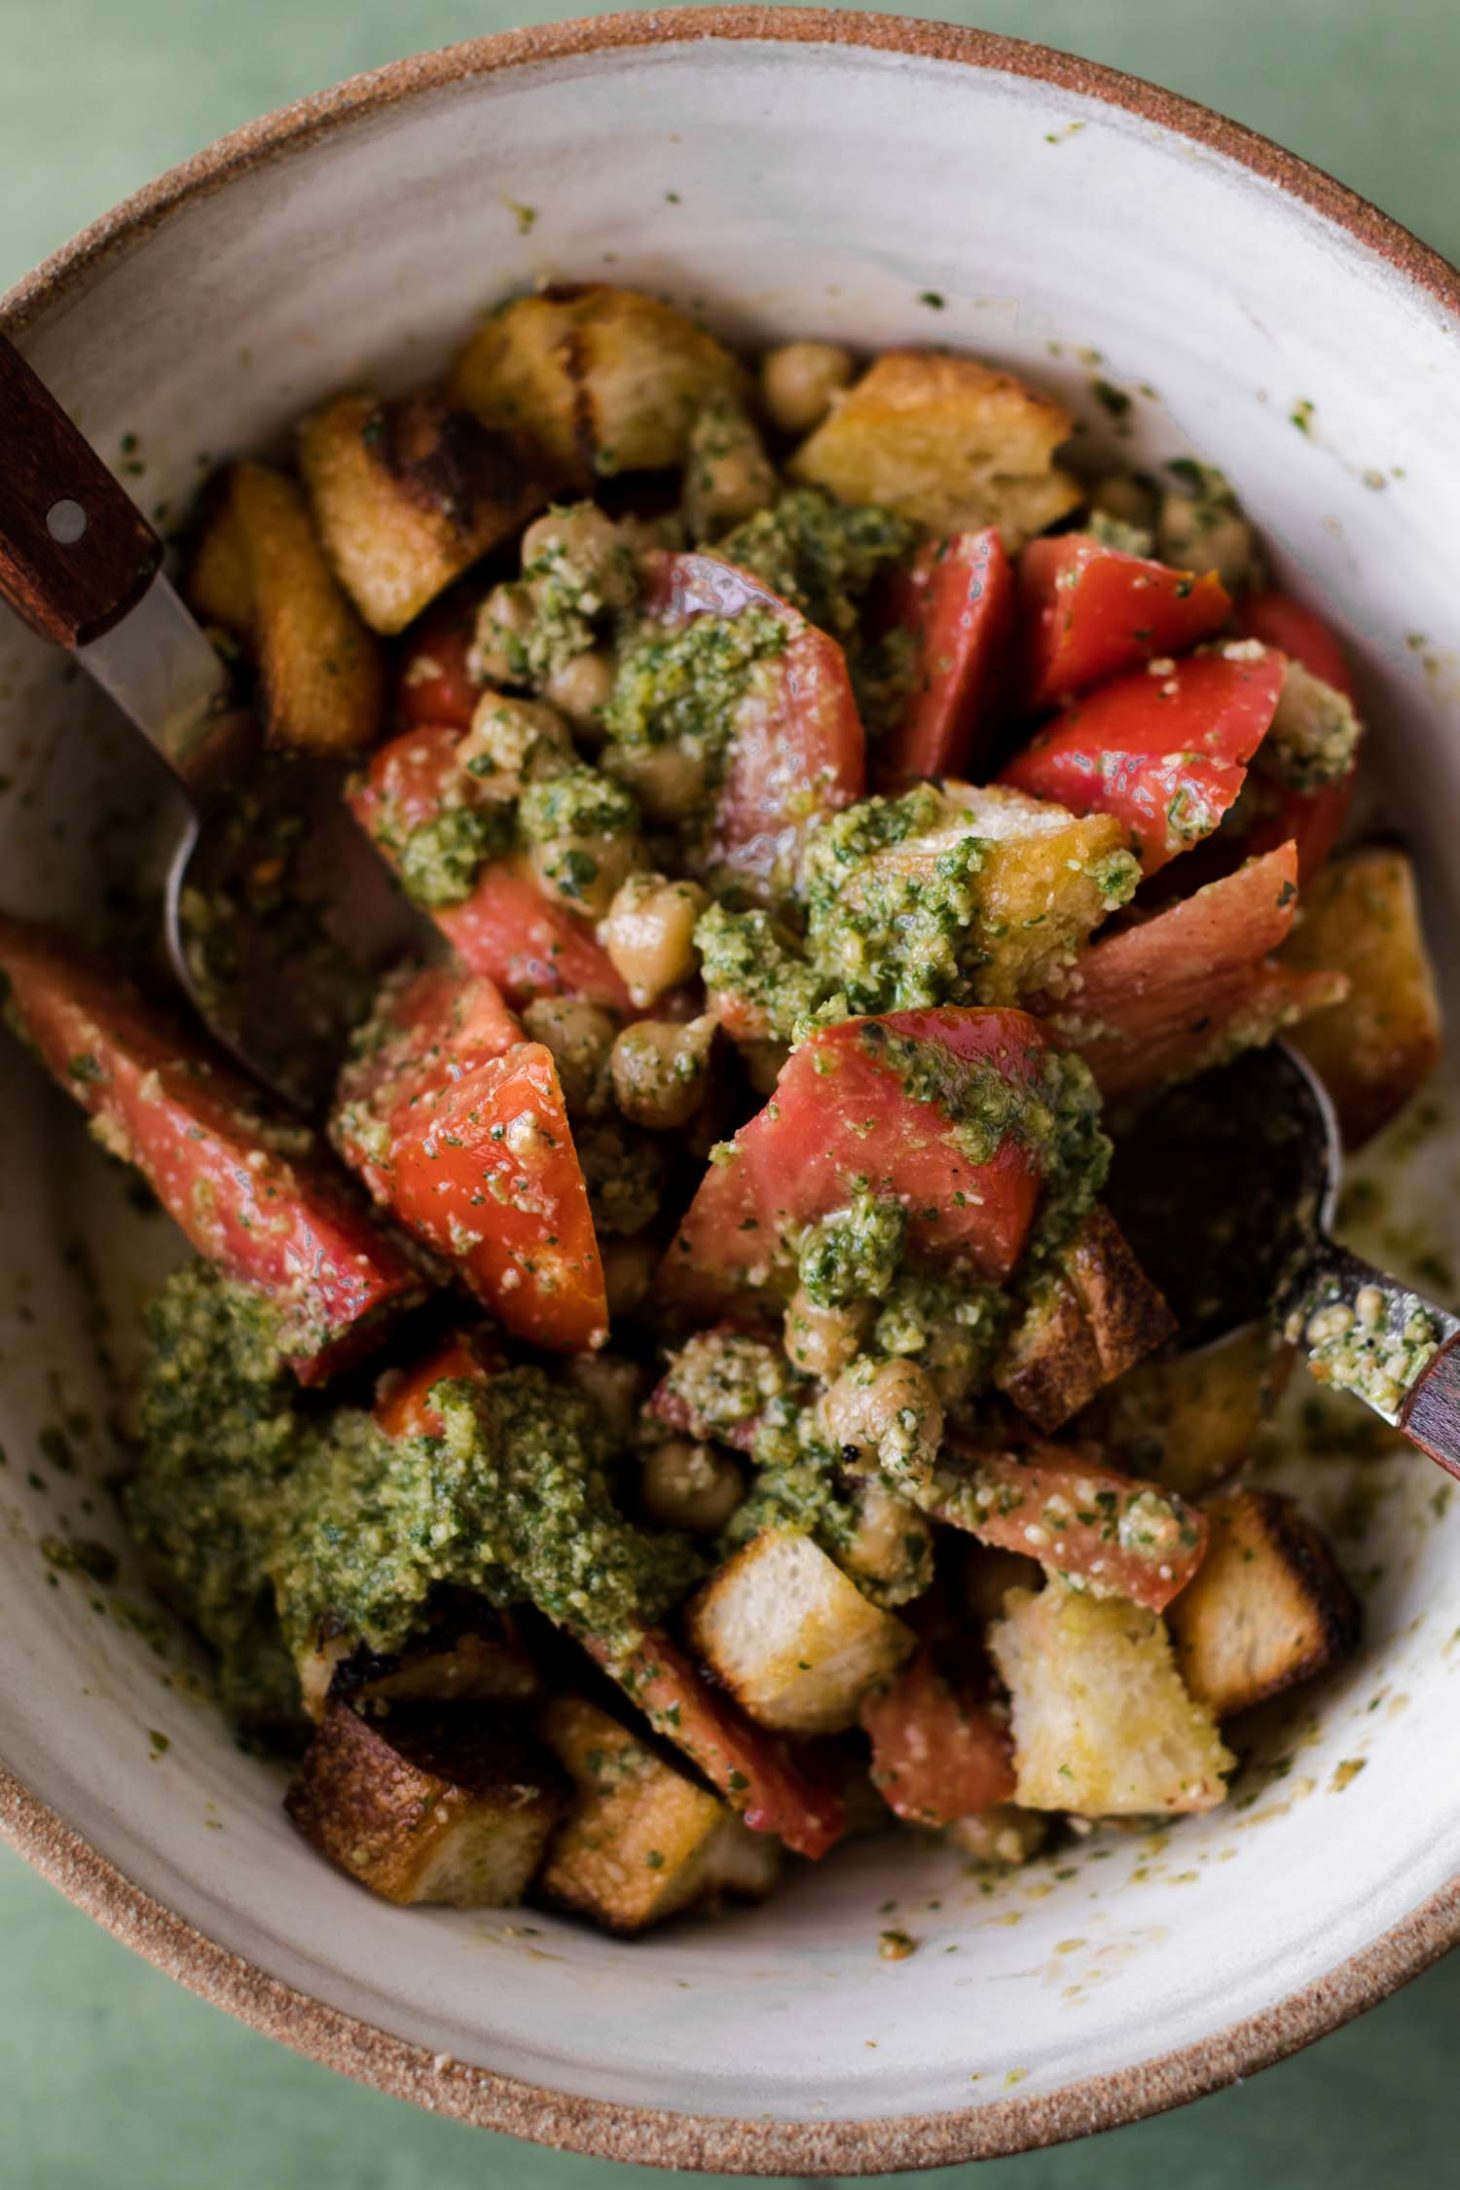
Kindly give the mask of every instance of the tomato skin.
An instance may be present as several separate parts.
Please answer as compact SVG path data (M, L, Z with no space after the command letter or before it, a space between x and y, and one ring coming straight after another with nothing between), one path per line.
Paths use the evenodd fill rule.
M580 996L631 1017L632 1008L627 988L590 931L574 915L544 895L525 860L515 856L486 865L466 900L435 909L432 916L466 968L496 983L513 1004L524 1004L536 996L559 994ZM413 830L433 820L457 798L462 771L455 755L463 733L448 725L433 722L402 734L375 752L364 776L349 792L350 810L385 858L394 865L396 844Z
M1300 883L1306 884L1328 858L1343 831L1357 787L1357 769L1339 782L1305 790L1278 783L1269 783L1263 809L1245 838L1244 850L1256 856L1291 840L1297 844ZM1353 701L1356 695L1349 658L1340 638L1316 612L1283 591L1274 588L1244 597L1237 608L1237 629L1299 661L1309 672Z
M1250 1031L1272 1029L1343 994L1342 978L1271 965L1267 959L1291 929L1297 903L1298 855L1291 843L1261 856L1149 918L1095 943L1077 963L1074 987L1051 1014L1057 1028L1067 1005L1068 1041L1083 1055L1106 1097L1124 1094L1213 1062L1222 1050L1224 1029L1236 1023Z
M1156 658L1178 655L1222 629L1231 614L1231 600L1217 576L1178 571L1152 560L1112 549L1088 535L1070 534L1030 542L1019 559L1019 590L1023 694L1030 709L1041 709Z
M730 1160L710 1166L664 1265L664 1279L677 1305L714 1314L767 1283L775 1250L803 1226L849 1204L854 1179L909 1203L909 1248L924 1259L968 1265L980 1276L1002 1282L1018 1260L1038 1200L1041 1182L1032 1157L1007 1137L990 1163L975 1166L953 1143L948 1115L937 1104L910 1096L879 1046L886 1034L941 1045L959 1060L988 1064L1026 1085L1037 1076L1047 1051L1046 1034L1029 1014L1013 1009L945 1007L848 1020L818 1031L788 1058L769 1104L734 1137Z
M434 614L406 644L396 684L395 716L402 728L438 725L466 730L485 686L470 673L467 663L473 635L473 616L466 609L453 607L450 611Z
M363 1354L387 1321L422 1298L426 1289L398 1247L384 1236L312 1132L276 1116L245 1080L197 1036L183 1032L52 932L0 917L0 970L8 984L7 1015L60 1083L100 1124L105 1145L135 1164L196 1250L234 1278L255 1284L281 1307L291 1368L303 1384L318 1384Z
M1296 846L1299 882L1305 885L1328 859L1344 829L1357 788L1357 767L1341 780L1306 791L1289 785L1272 784L1265 787L1272 793L1272 803L1255 821L1245 839L1244 848L1248 856L1257 856L1291 841Z
M750 1723L726 1695L714 1689L682 1649L661 1631L645 1631L619 1642L583 1634L578 1640L646 1715L654 1729L681 1749L753 1830L775 1833L796 1853L817 1860L843 1835L846 1809L839 1791L822 1779L809 1759L796 1755L784 1739Z
M988 1450L951 1440L946 1446L926 1509L934 1520L973 1534L980 1542L1032 1557L1053 1570L1079 1578L1094 1594L1119 1596L1159 1613L1189 1580L1204 1556L1207 1538L1206 1517L1170 1491L1095 1463L1070 1447L1033 1438L1015 1450Z
M1241 636L1254 638L1301 663L1313 675L1353 700L1355 695L1351 668L1346 650L1338 636L1318 614L1278 588L1271 588L1242 596L1235 613L1236 626Z
M708 554L663 555L651 574L646 593L646 611L672 631L704 614L728 619L757 608L788 627L785 651L757 666L737 711L736 726L718 796L709 849L710 865L760 899L773 897L793 879L804 837L813 822L862 798L866 781L865 738L842 648L752 575Z
M375 1023L379 1038L342 1075L333 1129L337 1145L376 1197L408 1231L455 1265L465 1284L514 1335L553 1350L577 1351L603 1344L609 1326L602 1268L584 1181L551 1053L543 1045L522 1041L496 990L481 978L432 967L390 995Z
M1014 630L1015 587L1013 570L996 528L958 534L922 548L893 591L893 622L916 639L920 664L919 683L897 724L874 752L875 789L896 792L917 779L950 776L971 779L987 760L996 707L1002 694Z
M1241 791L1248 762L1271 724L1283 682L1284 658L1269 649L1251 660L1220 653L1190 657L1158 675L1147 669L1113 679L1087 694L1043 731L1005 768L998 780L1081 813L1110 812L1122 819L1148 876L1215 827Z
M1013 1798L1016 1785L1008 1731L988 1705L954 1686L939 1670L926 1641L889 1682L864 1698L859 1719L872 1744L871 1778L894 1814L912 1824L938 1828Z
M445 1339L425 1360L412 1367L388 1370L378 1381L371 1413L379 1429L392 1438L441 1436L444 1426L440 1413L430 1404L430 1394L437 1385L446 1381L485 1384L501 1363L493 1354L486 1334L456 1333Z

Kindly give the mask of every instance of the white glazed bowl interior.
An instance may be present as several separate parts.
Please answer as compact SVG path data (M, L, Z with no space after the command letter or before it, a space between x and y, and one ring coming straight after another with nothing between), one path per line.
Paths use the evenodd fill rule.
M421 86L229 173L42 295L23 327L23 346L109 457L133 434L138 498L183 508L206 459L272 442L312 400L360 378L396 386L432 371L487 303L544 277L612 279L671 294L740 342L817 333L863 346L944 341L1005 362L1070 400L1088 436L1147 462L1190 448L1227 468L1279 559L1344 620L1359 652L1387 806L1424 853L1433 933L1455 934L1443 870L1460 826L1460 693L1442 646L1457 633L1453 520L1460 505L1460 352L1450 311L1397 268L1245 166L1152 120L1026 75L849 43L738 38L573 54ZM146 1278L173 1254L165 1223L138 1217L71 1112L6 1043L0 1173L5 1248L0 1283L0 1758L35 1795L148 1895L274 1979L435 2054L580 2098L765 2123L736 2164L787 2165L772 2125L918 2118L1055 2095L1201 2045L1333 1973L1434 1896L1460 1868L1453 1767L1460 1511L1421 1529L1439 1477L1396 1467L1350 1564L1376 1568L1361 1659L1276 1737L1288 1777L1249 1776L1250 1803L1157 1837L1114 1836L990 1889L907 1835L851 1847L763 1909L626 1945L539 1913L423 1914L387 1909L326 1869L285 1823L277 1775L241 1753L190 1684L177 1638L160 1654L127 1615L144 1597L134 1578L108 1591L48 1568L37 1543L62 1525L116 1542L89 1262L101 1268L121 1355ZM159 780L54 657L7 621L0 630L0 873L8 907L63 917L96 899L109 827L129 810L138 861ZM1091 391L1093 374L1134 393L1124 439ZM41 1431L69 1415L81 1472L59 1473ZM910 1960L881 1961L876 1936L894 1921L920 1942ZM1435 1156L1438 1200L1451 1194L1454 1148Z

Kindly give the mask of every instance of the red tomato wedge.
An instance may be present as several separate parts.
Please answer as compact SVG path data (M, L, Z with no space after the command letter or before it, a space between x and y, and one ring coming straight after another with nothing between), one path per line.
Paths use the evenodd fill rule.
M442 1382L485 1383L502 1362L493 1353L487 1334L457 1333L444 1340L426 1359L412 1367L390 1369L377 1382L372 1413L377 1426L390 1437L440 1436L444 1426L440 1415L430 1402L430 1393Z
M958 1689L940 1672L927 1645L923 1644L886 1686L873 1690L862 1703L859 1719L871 1742L871 1779L897 1817L914 1824L938 1828L1013 1798L1016 1784L1009 1732L989 1705Z
M1031 709L1043 708L1156 658L1178 655L1222 629L1231 613L1231 600L1216 575L1185 572L1108 547L1088 535L1068 534L1031 542L1020 557L1018 579L1024 699Z
M1052 1023L1084 1057L1107 1098L1190 1074L1241 1048L1267 1040L1282 1026L1341 997L1347 989L1343 975L1291 970L1268 962L1291 928L1297 903L1297 853L1291 843L1255 859L1150 918L1094 944L1077 963L1070 988L1051 1008Z
M916 641L918 657L917 684L901 718L875 751L875 789L895 792L916 779L947 776L974 779L985 760L1014 630L1014 572L995 528L957 534L923 548L893 591L893 620Z
M679 1747L753 1830L774 1833L799 1855L818 1860L841 1836L846 1824L842 1794L821 1778L808 1759L796 1755L785 1740L748 1722L728 1697L712 1688L681 1648L663 1633L647 1631L629 1642L611 1643L599 1637L580 1636L581 1643L642 1711L655 1731Z
M473 635L474 615L470 609L454 605L429 615L405 645L397 678L395 712L402 728L436 725L467 729L484 687L468 670L467 661Z
M804 1226L848 1205L859 1183L878 1196L902 1199L909 1211L909 1245L914 1256L969 1268L981 1277L1004 1281L1017 1263L1040 1195L1040 1175L1033 1155L1007 1134L990 1161L976 1164L957 1145L955 1117L947 1104L991 1074L1026 1086L1036 1081L1047 1054L1046 1035L1029 1014L1013 1009L947 1007L848 1020L817 1032L791 1055L765 1108L736 1134L725 1160L711 1164L664 1264L664 1285L677 1305L709 1313L733 1305L738 1292L773 1283L775 1258ZM942 1082L943 1099L912 1093L903 1077L911 1064L922 1064Z
M1246 852L1257 855L1290 840L1297 844L1300 883L1308 882L1330 855L1346 823L1357 785L1357 769L1341 781L1304 790L1275 782L1264 784L1262 805L1245 839ZM1352 701L1355 696L1351 666L1340 638L1320 616L1300 602L1275 588L1245 597L1237 611L1238 630L1284 652Z
M1352 700L1355 696L1351 669L1345 648L1333 629L1316 613L1291 596L1274 588L1243 596L1236 609L1235 620L1238 632L1299 661L1308 671Z
M466 899L434 910L433 918L468 970L493 980L513 1003L524 1004L536 996L563 993L587 998L629 1015L631 1008L627 989L593 935L567 909L552 902L539 889L525 861L511 857L486 866ZM393 865L403 838L461 801L462 770L455 756L462 730L433 722L400 735L378 750L348 799L357 821Z
M649 615L672 631L703 615L731 619L756 608L784 624L788 635L784 651L756 665L736 711L735 729L719 791L709 850L710 865L761 900L783 894L794 881L803 839L813 821L856 802L865 791L865 739L842 648L752 575L706 554L664 555L650 581L645 601Z
M1095 1595L1122 1597L1160 1613L1197 1570L1206 1549L1207 1525L1203 1514L1170 1491L1099 1465L1072 1448L1036 1439L1015 1450L991 1451L952 1442L945 1445L930 1493L919 1501L934 1520L969 1533L987 1544L1034 1558L1050 1570L1075 1577Z
M1248 762L1271 723L1283 682L1284 657L1265 649L1249 658L1225 652L1194 656L1156 673L1149 668L1105 683L1074 704L1008 765L998 780L1082 814L1110 811L1124 822L1147 875L1214 830L1241 790Z
M197 1036L179 1029L51 932L0 917L0 964L9 1022L94 1120L93 1131L107 1149L135 1165L197 1251L233 1277L257 1285L282 1310L289 1363L302 1383L317 1384L365 1352L388 1320L423 1297L425 1288L399 1248L380 1231L313 1131L272 1112L254 1089Z
M388 988L361 1053L343 1073L332 1128L337 1147L404 1227L456 1267L465 1283L513 1335L554 1350L577 1351L603 1344L609 1326L603 1275L588 1199L552 1054L542 1045L516 1039L516 1024L492 985L480 977L434 968Z

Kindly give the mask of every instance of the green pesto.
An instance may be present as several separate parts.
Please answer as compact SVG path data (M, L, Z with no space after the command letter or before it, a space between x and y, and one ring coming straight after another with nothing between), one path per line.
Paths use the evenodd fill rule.
M1257 772L1299 790L1308 791L1345 780L1355 766L1362 725L1348 697L1307 670L1300 662L1289 661L1273 722L1252 763Z
M806 958L801 940L762 909L734 913L718 901L706 909L695 926L694 941L706 987L740 1000L765 1019L767 1031L788 1040L802 1023L812 1020L826 993L825 981Z
M768 610L754 605L735 617L697 615L673 632L651 625L630 636L619 652L614 686L603 714L608 736L622 747L643 749L677 744L703 765L707 789L719 782L736 729L737 714L758 665L783 653L790 639L787 624Z
M814 1304L823 1308L842 1307L861 1300L879 1300L885 1296L901 1265L905 1251L908 1221L906 1209L897 1201L875 1197L864 1188L854 1191L850 1206L810 1226L800 1242L797 1261L800 1284Z
M732 1330L712 1329L693 1335L670 1356L661 1389L691 1420L694 1434L740 1442L749 1424L757 1424L757 1436L779 1437L796 1419L797 1378L780 1346Z
M911 524L878 506L843 506L817 487L802 487L786 492L772 508L757 513L726 536L717 546L718 555L755 575L819 627L853 651L861 642L862 601L875 580L910 555L915 535Z
M928 866L881 860L879 855L930 833L944 820L944 799L931 785L920 785L897 798L873 797L834 816L812 834L802 874L809 954L832 993L845 999L843 1014L887 1011L967 1000L976 986L976 971L988 956L981 930L977 881L988 857L986 845L971 831L937 854Z
M879 1310L864 1350L877 1358L907 1357L935 1370L955 1373L958 1382L968 1394L986 1388L1013 1315L1013 1302L1005 1290L925 1267L904 1265L881 1297Z
M569 836L611 835L636 831L640 820L637 802L627 789L589 764L579 764L525 787L518 804L518 826L527 842L542 843Z
M522 565L522 581L529 590L534 617L513 651L512 667L518 669L516 654L520 649L522 674L525 680L541 684L569 662L595 645L598 631L617 602L632 599L638 584L633 552L625 541L613 550L611 569L585 566L562 539L551 539ZM571 512L555 506L549 516L569 516Z
M399 843L397 857L401 884L415 903L433 909L459 903L469 896L483 867L510 848L513 835L513 816L510 802L454 805L409 832Z
M651 1222L658 1209L665 1178L665 1159L662 1145L649 1133L637 1133L617 1119L607 1118L577 1124L574 1135L576 1151L585 1176L595 1227L601 1232L623 1236L635 1235Z
M1378 1287L1364 1287L1352 1307L1338 1300L1311 1311L1299 1336L1309 1345L1309 1369L1319 1381L1353 1393L1392 1419L1407 1391L1438 1350L1442 1334L1436 1319L1422 1307L1414 1306L1400 1325L1391 1320Z

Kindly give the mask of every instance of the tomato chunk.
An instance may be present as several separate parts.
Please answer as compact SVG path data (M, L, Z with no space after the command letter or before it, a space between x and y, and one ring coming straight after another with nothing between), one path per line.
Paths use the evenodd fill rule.
M731 619L755 609L783 623L788 637L783 651L755 665L735 712L735 725L717 798L708 854L711 868L763 900L782 893L793 883L805 834L816 820L855 802L865 793L865 738L842 648L753 576L707 554L663 556L646 593L647 612L671 631L701 616Z
M656 1731L681 1749L753 1830L774 1833L800 1855L817 1860L840 1838L846 1825L841 1793L817 1773L809 1757L796 1755L784 1739L750 1723L728 1697L712 1688L681 1648L662 1632L646 1631L626 1642L581 1635L580 1642L640 1708Z
M1008 1278L1019 1257L1039 1198L1041 1177L1033 1154L1007 1133L988 1162L975 1162L959 1146L951 1103L990 1073L1024 1087L1036 1081L1049 1052L1039 1023L1020 1010L947 1007L848 1020L819 1031L792 1053L765 1108L735 1135L726 1160L710 1166L665 1264L664 1281L677 1305L710 1312L732 1305L738 1292L774 1284L777 1257L804 1226L848 1205L858 1187L908 1206L910 1251L922 1258L960 1265L996 1282ZM919 1094L907 1085L907 1069L921 1059L941 1082L940 1096Z
M48 931L0 917L0 970L7 985L7 1016L61 1084L89 1112L102 1145L135 1165L198 1252L236 1278L256 1284L282 1309L289 1362L302 1383L317 1384L366 1351L383 1323L423 1297L425 1288L396 1244L382 1234L312 1131L273 1112L253 1088L196 1035L182 1032L115 978Z
M1199 890L1145 921L1095 943L1077 963L1072 988L1051 1010L1052 1023L1084 1057L1107 1098L1194 1073L1243 1047L1266 1041L1282 1026L1341 997L1347 986L1342 976L1273 966L1268 957L1292 927L1297 901L1297 853L1291 842Z
M497 991L482 978L434 968L389 988L358 1054L342 1077L332 1131L341 1152L406 1229L456 1266L465 1284L513 1334L551 1349L575 1351L602 1344L609 1326L603 1275L587 1194L553 1058L543 1045L522 1041Z
M440 1414L430 1403L430 1393L443 1382L485 1383L500 1364L485 1333L458 1333L450 1335L427 1358L413 1367L389 1369L377 1382L372 1415L378 1427L392 1438L441 1435L444 1426Z
M1211 832L1235 800L1245 779L1246 765L1271 723L1282 685L1284 657L1265 649L1249 657L1224 651L1116 678L1092 691L1036 736L998 779L1078 813L1111 812L1123 822L1147 875Z
M433 909L433 918L467 969L496 983L515 1005L541 995L570 994L630 1014L628 989L591 933L569 910L544 896L525 860L511 856L485 865L465 899ZM348 795L352 812L389 862L396 866L404 838L463 801L463 771L455 755L463 732L446 724L431 723L399 735L374 755L365 776Z
M886 1685L872 1691L862 1703L859 1719L872 1744L871 1780L897 1816L912 1824L941 1827L1013 1798L1016 1784L1009 1733L989 1705L957 1687L940 1672L926 1642Z
M1340 781L1306 790L1274 782L1265 785L1262 806L1243 842L1249 855L1261 854L1291 840L1297 844L1300 883L1306 883L1326 861L1343 831L1357 787L1357 769ZM1351 665L1341 639L1317 613L1276 588L1245 596L1237 609L1237 629L1299 661L1309 672L1353 701L1355 694Z
M1318 614L1279 589L1271 588L1243 596L1235 612L1237 631L1299 661L1311 673L1352 700L1355 696L1352 672L1346 650L1336 633Z
M876 789L893 792L922 777L976 777L987 757L1013 636L1015 593L1013 570L996 528L958 534L923 548L894 590L893 621L913 639L917 649L918 679L904 713L875 753Z
M1072 1448L1038 1440L1012 1450L984 1450L962 1442L945 1445L930 1494L921 1500L933 1520L970 1533L986 1544L1032 1557L1051 1570L1075 1577L1095 1595L1122 1597L1160 1613L1196 1571L1206 1550L1207 1526L1204 1516L1172 1492L1097 1464Z
M1178 655L1221 629L1231 613L1231 601L1217 576L1178 571L1152 560L1109 548L1089 535L1071 534L1030 542L1019 562L1019 606L1024 697L1031 708L1041 709L1158 657Z
M454 604L427 617L405 645L397 678L395 715L403 728L436 725L467 729L484 687L467 668L475 618L468 608Z

